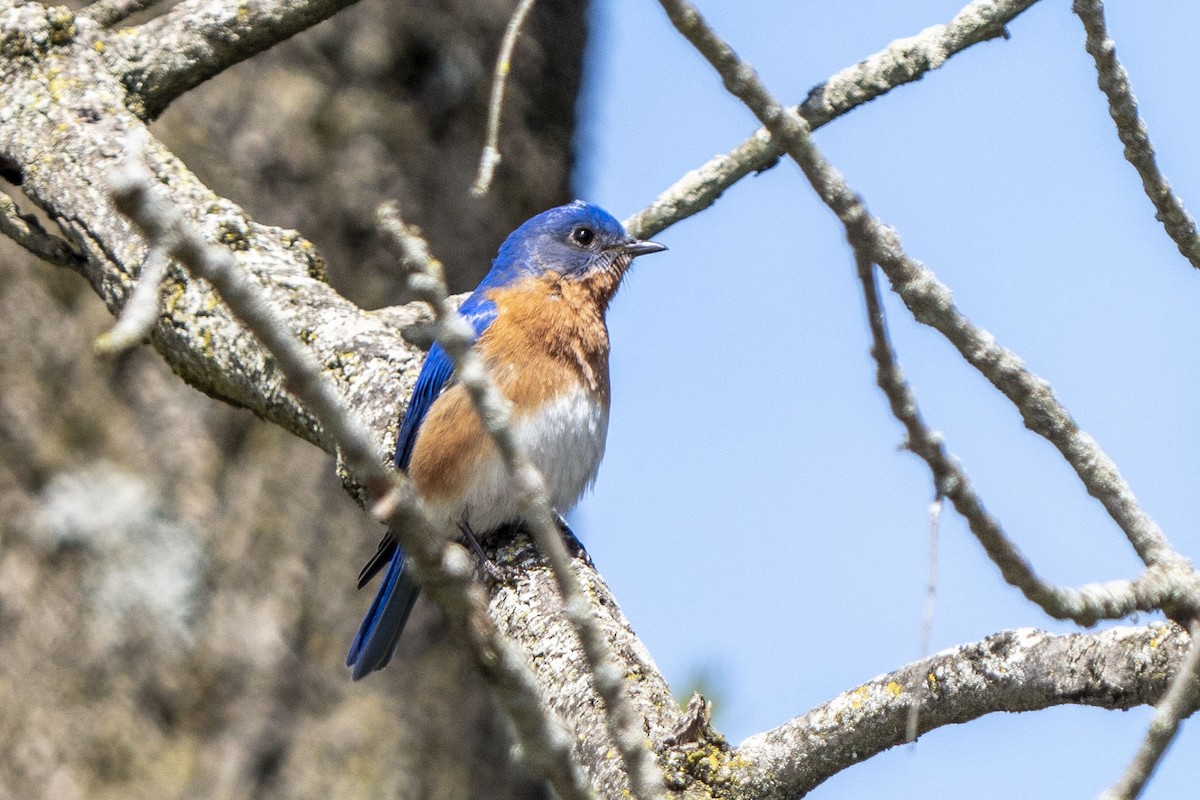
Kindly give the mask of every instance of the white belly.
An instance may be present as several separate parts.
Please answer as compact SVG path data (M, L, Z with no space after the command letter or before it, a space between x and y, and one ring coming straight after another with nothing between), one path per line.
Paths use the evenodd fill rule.
M604 453L608 421L608 408L590 393L581 388L562 395L538 413L514 419L513 430L524 450L544 476L551 507L560 514L568 513L594 481ZM474 474L474 479L465 493L465 501L453 509L440 509L454 523L465 521L474 532L484 533L522 518L521 509L508 471L493 447L491 454Z

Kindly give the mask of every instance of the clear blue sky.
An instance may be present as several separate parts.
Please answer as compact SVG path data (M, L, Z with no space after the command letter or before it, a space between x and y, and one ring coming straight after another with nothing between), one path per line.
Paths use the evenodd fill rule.
M717 697L717 723L734 743L918 657L927 565L928 472L916 458L897 449L902 433L874 385L861 299L841 230L792 163L734 186L713 208L659 235L671 251L638 261L611 314L614 396L607 455L595 490L576 513L577 530L674 688L701 678ZM909 251L949 283L961 310L1024 358L1119 465L1141 501L1185 555L1200 556L1200 422L1196 363L1200 345L1200 273L1185 262L1159 227L1134 171L1124 161L1076 19L1064 1L1040 3L1009 27L1013 38L975 46L917 84L903 87L819 131L815 140L879 216L897 227ZM597 1L590 87L584 99L580 193L622 218L642 207L687 171L742 141L757 126L649 0ZM1044 576L1065 585L1133 576L1140 567L1124 538L1050 445L1024 429L1016 412L934 332L913 322L890 292L887 300L894 341L930 424L944 432L984 499ZM1064 708L1032 714L998 715L936 732L843 773L819 788L813 797L1092 797L1116 779L1141 740L1150 712ZM783 100L798 103L812 85L902 36L951 19L962 1L804 3L701 1L701 10ZM1194 42L1200 40L1200 9L1190 2L1109 3L1109 22L1165 170L1180 195L1200 210ZM959 519L948 511L942 530L934 651L1024 625L1067 631L1006 586ZM1196 796L1200 731L1190 722L1146 797Z

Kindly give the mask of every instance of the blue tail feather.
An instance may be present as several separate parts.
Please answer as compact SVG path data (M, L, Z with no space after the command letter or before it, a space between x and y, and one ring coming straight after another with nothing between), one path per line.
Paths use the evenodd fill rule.
M397 644L419 592L419 587L413 580L402 549L396 547L378 592L370 607L350 648L346 662L347 666L352 668L352 679L358 680L388 664L395 651Z

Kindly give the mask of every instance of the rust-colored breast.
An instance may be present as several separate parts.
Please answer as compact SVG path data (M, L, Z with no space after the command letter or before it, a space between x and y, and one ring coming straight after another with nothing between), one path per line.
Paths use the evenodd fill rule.
M488 296L497 304L498 317L479 340L478 346L511 401L524 414L559 395L565 388L580 383L608 404L609 390L608 362L609 340L604 317L608 298L598 294L595 282L565 280L554 275L524 280L510 288L493 290Z
M610 399L608 364L609 342L604 314L620 277L603 273L586 280L574 281L551 275L525 279L511 286L490 291L488 296L497 306L497 317L475 344L501 389L513 404L515 422L537 411L572 388L582 384L606 409ZM424 498L441 503L463 494L481 470L495 467L496 449L471 407L470 398L460 384L452 385L434 402L422 424L407 471Z

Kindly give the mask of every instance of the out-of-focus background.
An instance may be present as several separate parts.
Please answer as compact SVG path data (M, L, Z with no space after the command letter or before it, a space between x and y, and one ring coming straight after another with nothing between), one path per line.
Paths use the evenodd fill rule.
M113 362L96 361L89 345L110 321L82 281L0 245L0 797L539 797L541 791L513 761L507 733L424 603L388 671L352 685L340 661L369 599L353 581L381 532L342 493L326 455L183 385L145 348ZM573 517L577 531L679 696L698 686L716 701L716 724L735 742L918 656L927 569L929 480L875 388L861 301L841 230L789 162L731 188L715 207L657 236L671 251L639 262L612 310L614 404L607 457L595 490ZM369 230L375 204L391 196L424 228L460 290L472 287L505 234L531 213L579 195L626 217L713 154L729 150L757 127L651 2L540 2L515 55L497 185L482 203L465 197L479 152L492 59L512 4L509 0L369 1L200 87L170 109L154 129L204 180L264 222L298 229L318 243L337 288L368 308L404 300ZM917 84L901 88L819 131L815 140L879 215L952 287L962 310L1028 361L1111 455L1180 551L1200 555L1195 369L1200 279L1162 232L1116 139L1077 20L1064 3L1040 3L1011 25L1012 39L975 46ZM1018 415L941 340L888 298L894 339L930 423L944 431L989 505L1046 578L1069 585L1136 574L1132 550L1049 445L1022 429ZM833 778L814 797L1089 797L1113 782L1142 738L1150 712L1063 708L942 729ZM796 102L832 72L957 13L960 1L811 3L709 1L700 8L783 100ZM1185 200L1200 197L1191 132L1197 127L1191 61L1200 15L1188 2L1110 3L1109 21L1166 172ZM1025 625L1065 631L1006 587L959 520L947 512L941 534L933 650ZM1189 796L1200 739L1187 725L1146 796Z

